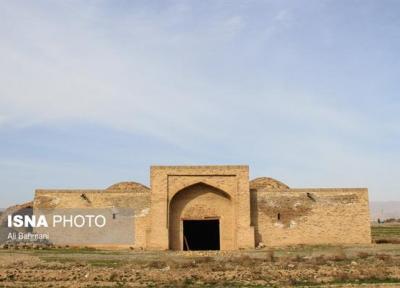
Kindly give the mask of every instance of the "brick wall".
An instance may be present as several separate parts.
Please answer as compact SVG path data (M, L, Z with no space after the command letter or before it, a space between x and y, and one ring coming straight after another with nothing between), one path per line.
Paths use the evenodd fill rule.
M33 209L76 208L101 208L120 207L133 208L135 212L135 219L134 223L135 239L131 246L136 248L159 249L182 249L182 219L201 219L207 217L220 219L221 241L221 250L252 248L262 242L268 246L274 246L298 244L370 244L371 240L368 198L368 190L363 188L345 189L292 189L277 180L264 177L249 181L248 166L151 166L151 189L140 184L129 182L120 183L103 190L36 190ZM83 193L87 199L83 199Z
M134 231L134 242L126 246L137 248L146 248L146 230L148 226L148 217L150 206L150 192L149 188L145 189L143 185L133 190L128 187L124 189L119 189L122 187L113 187L116 189L98 190L73 190L59 189L55 190L43 189L36 190L34 201L34 212L43 209L86 208L89 210L91 208L132 208L135 214L133 227L125 227L125 229L130 229ZM63 239L52 238L55 244ZM63 234L58 231L54 231L58 236ZM51 234L53 228L48 228ZM82 198L83 193L84 194L87 199ZM85 231L82 231L84 238ZM127 231L120 231L121 234ZM88 244L87 246L92 246Z
M371 236L369 214L368 189L277 189L279 190L258 188L251 190L252 208L252 223L255 227L255 234L256 246L261 242L268 246L274 246L298 244L371 244Z

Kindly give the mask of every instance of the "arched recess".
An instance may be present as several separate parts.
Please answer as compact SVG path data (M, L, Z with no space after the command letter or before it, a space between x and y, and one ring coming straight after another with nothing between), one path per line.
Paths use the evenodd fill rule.
M234 249L235 238L234 229L235 225L234 220L234 210L232 201L229 194L217 188L201 182L185 187L174 195L169 204L169 248L172 250L183 250L184 245L183 232L183 221L188 220L206 220L215 219L219 220L220 250L229 250Z

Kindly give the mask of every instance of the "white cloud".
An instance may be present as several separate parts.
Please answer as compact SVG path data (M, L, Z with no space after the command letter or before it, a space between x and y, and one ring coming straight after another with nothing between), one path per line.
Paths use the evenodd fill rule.
M139 7L107 11L101 2L52 2L42 6L34 2L9 2L0 3L1 34L0 43L0 128L7 125L24 126L40 123L55 124L66 121L85 121L132 132L139 131L154 135L183 147L201 148L204 143L218 143L220 147L229 147L230 153L260 163L260 171L268 175L271 169L283 175L289 175L300 184L318 176L321 182L363 183L364 178L373 187L380 186L371 180L381 167L386 171L385 185L394 191L397 186L393 180L399 161L387 164L394 155L381 155L359 150L350 137L368 142L375 137L384 137L399 132L395 121L388 123L378 122L353 108L344 108L326 101L331 95L306 94L295 86L276 92L271 88L276 68L267 50L275 44L273 36L278 36L293 27L294 18L290 9L279 9L253 29L251 36L254 43L244 43L252 19L235 11L228 13L226 7L204 18L198 16L188 2L178 2L164 10ZM288 53L287 57L297 57L286 50L291 43L284 41L281 48ZM228 151L208 151L216 157ZM245 48L255 52L256 56L242 53ZM252 75L246 84L245 74ZM269 160L276 166L271 168ZM240 65L232 65L236 60Z
M221 30L212 29L212 33L205 27L199 39L187 32L169 31L167 25L170 15L146 14L146 18L139 13L113 18L85 4L79 4L83 8L52 3L50 11L44 12L45 7L18 5L3 5L8 7L2 15L6 24L0 28L3 36L0 42L0 111L9 124L50 123L55 121L74 120L94 121L126 130L141 130L177 140L187 134L205 134L208 125L214 121L213 117L218 117L217 107L211 103L221 94L216 87L208 87L193 64L200 60L195 55L209 49L208 39L228 39L244 25L239 15L209 26L220 25ZM179 126L179 131L172 131ZM57 9L65 9L62 13Z

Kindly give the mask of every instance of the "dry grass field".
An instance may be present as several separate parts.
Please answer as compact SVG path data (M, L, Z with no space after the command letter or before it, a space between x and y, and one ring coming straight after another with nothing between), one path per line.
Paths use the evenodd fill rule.
M282 248L224 252L165 252L143 251L110 251L87 249L62 248L45 250L33 249L0 249L0 287L63 287L400 287L400 244L387 243L394 242L400 239L399 226L387 225L373 226L374 241L381 243L364 246L298 246Z
M386 224L373 225L372 228L372 234L373 240L377 243L385 243L400 244L400 223L384 223Z

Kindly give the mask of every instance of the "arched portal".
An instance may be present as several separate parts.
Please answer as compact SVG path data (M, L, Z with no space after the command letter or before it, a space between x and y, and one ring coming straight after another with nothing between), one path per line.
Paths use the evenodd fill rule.
M169 204L169 248L173 250L207 250L211 249L216 250L229 250L234 249L234 211L232 202L230 196L222 190L203 183L197 183L181 190L172 198ZM215 241L219 241L217 248Z

